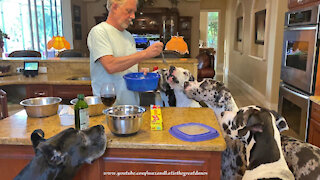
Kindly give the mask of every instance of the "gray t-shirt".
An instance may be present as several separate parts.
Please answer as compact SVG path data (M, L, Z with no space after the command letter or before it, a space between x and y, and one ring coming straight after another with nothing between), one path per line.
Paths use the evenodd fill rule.
M124 75L131 72L138 72L138 66L137 64L126 70L118 73L110 74L106 71L98 59L103 56L110 55L116 57L127 56L136 53L136 48L135 41L131 34L127 30L120 31L111 25L105 22L102 22L92 28L88 35L87 42L90 53L90 66L91 82L93 93L93 95L100 96L100 89L102 84L110 82L114 83L116 87L117 98L114 105L139 105L139 96L138 92L128 91L123 76Z

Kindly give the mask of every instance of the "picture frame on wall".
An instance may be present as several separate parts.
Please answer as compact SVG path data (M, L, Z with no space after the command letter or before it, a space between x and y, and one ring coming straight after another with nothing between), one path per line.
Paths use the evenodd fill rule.
M74 36L75 40L82 40L82 35L81 24L74 24Z
M237 34L236 33L237 36L236 37L238 42L242 42L243 27L243 17L241 16L242 17L238 17L237 20L237 32L236 30Z
M266 18L266 10L261 10L263 11L259 11L255 13L255 44L259 44L264 45L265 26Z
M80 6L76 5L73 5L73 9L74 21L76 22L80 22L81 20L81 10Z

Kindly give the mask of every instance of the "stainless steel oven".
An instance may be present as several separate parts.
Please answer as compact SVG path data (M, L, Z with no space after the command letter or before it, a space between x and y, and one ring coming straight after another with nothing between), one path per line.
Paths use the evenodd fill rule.
M306 141L307 135L308 122L309 114L309 108L310 104L309 95L292 87L292 86L282 83L280 84L279 99L279 105L278 110L281 115L286 119L289 127L290 128L288 132L284 132L289 135L304 141Z
M287 134L295 137L301 140L307 141L310 102L309 97L314 94L314 90L315 78L318 54L319 49L317 45L319 44L318 38L319 24L319 5L287 12L285 18L285 24L283 46L281 69L281 79L282 81L280 85L278 111L286 120L290 128Z
M283 47L281 70L281 78L284 82L304 91L311 94L313 91L314 74L315 58L317 49L316 44L317 46L318 23L319 13L319 6L314 6L308 8L292 11L286 13Z

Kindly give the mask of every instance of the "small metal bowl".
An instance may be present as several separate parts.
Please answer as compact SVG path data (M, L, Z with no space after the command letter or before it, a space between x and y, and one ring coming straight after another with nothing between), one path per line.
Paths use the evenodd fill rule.
M51 116L57 114L59 103L63 100L59 97L38 97L36 98L32 98L24 100L20 102L20 105L24 106L28 116L31 117L37 117L35 118Z
M140 129L142 124L143 124L143 120L142 116L143 114L146 110L144 107L131 105L120 105L118 106L111 107L109 108L104 110L103 113L107 115L106 116L107 125L111 132L116 135L121 136L128 136L136 134Z
M106 107L102 102L100 97L98 96L86 96L84 99L85 101L88 105L89 116L95 116L103 114L102 112ZM71 104L74 105L77 103L78 99L76 98L70 101Z

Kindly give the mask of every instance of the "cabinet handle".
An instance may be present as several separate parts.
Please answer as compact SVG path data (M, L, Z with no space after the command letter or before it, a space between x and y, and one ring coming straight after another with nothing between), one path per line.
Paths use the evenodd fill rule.
M45 92L35 92L35 95L38 96L44 96L45 94Z
M303 2L303 0L297 0L297 3L302 4Z

